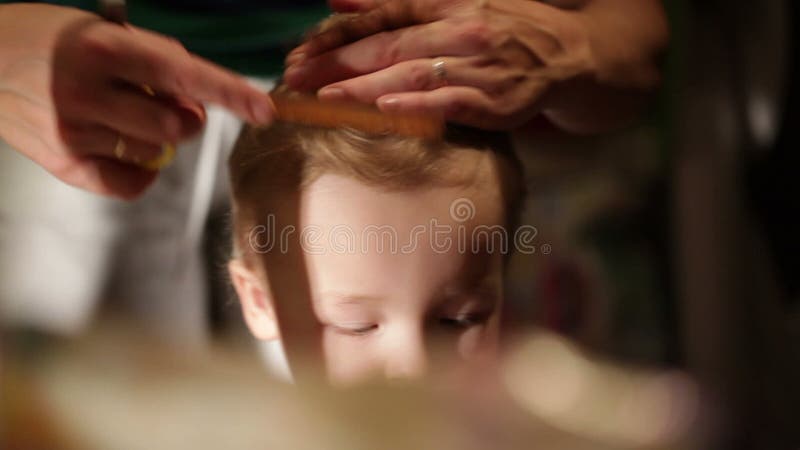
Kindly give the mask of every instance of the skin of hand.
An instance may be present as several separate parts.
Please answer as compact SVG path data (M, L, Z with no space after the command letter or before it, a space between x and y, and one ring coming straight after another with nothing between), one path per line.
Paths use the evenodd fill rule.
M288 55L284 81L297 90L317 90L321 99L351 99L376 104L383 111L441 114L450 121L490 129L515 129L541 112L557 126L573 133L595 133L619 127L634 119L660 81L658 57L669 39L664 10L659 0L556 0L545 3L528 0L330 0L331 7L340 12L357 12L353 16L316 35ZM432 64L443 60L446 73L444 80L436 75Z
M249 85L245 79L190 54L175 40L131 26L108 22L93 14L73 8L36 4L0 4L0 138L55 176L68 184L102 195L131 200L140 196L159 174L141 165L160 156L162 143L176 143L197 133L205 122L205 112L201 102L217 103L229 109L243 119L253 123L269 123L273 116L268 95ZM120 138L125 142L124 152L118 158L117 143Z

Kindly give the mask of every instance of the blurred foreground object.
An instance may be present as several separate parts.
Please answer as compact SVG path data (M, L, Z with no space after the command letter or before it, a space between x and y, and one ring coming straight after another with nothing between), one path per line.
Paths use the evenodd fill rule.
M511 355L504 370L505 382L511 394L521 406L555 427L574 434L594 438L626 448L646 448L677 444L691 436L692 428L698 425L701 414L700 391L688 375L677 371L662 371L640 368L625 368L591 358L565 339L553 334L541 332L527 337Z
M5 371L11 366L28 387L16 394L40 398L39 417L51 417L50 429L63 431L57 446L48 444L41 448L94 449L318 449L532 449L622 449L626 448L689 449L698 445L668 443L663 439L675 441L686 427L664 428L662 412L665 406L691 417L694 402L669 402L670 394L692 397L691 383L671 383L669 376L634 373L581 361L553 337L538 337L528 342L511 360L506 378L513 394L525 408L520 409L498 389L495 396L489 383L471 393L433 391L422 385L372 386L348 390L332 390L318 386L297 387L268 381L255 360L229 348L220 348L199 359L167 352L157 342L126 331L119 323L103 328L85 340L33 349L15 336L10 336ZM526 410L532 405L552 404L554 392L560 392L566 400L586 401L585 406L596 412L597 423L579 422L590 416L581 413L574 422L555 420L551 413L544 422ZM4 414L0 444L9 449L9 423L18 431L38 432L42 429L23 425ZM620 426L619 419L630 416L614 415L612 411L649 412L627 426ZM593 395L569 387L576 376L587 381L586 387L601 392ZM563 373L565 382L552 377L555 364L577 364ZM8 411L9 396L3 394L3 411ZM542 392L536 383L559 391ZM640 397L627 397L632 393L642 393ZM4 377L4 392L10 387Z

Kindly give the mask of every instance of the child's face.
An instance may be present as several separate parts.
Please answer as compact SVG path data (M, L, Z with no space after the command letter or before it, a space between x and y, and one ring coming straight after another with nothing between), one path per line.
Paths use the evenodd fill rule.
M322 345L329 379L336 384L350 384L370 377L411 378L433 373L440 375L465 367L471 360L492 355L496 347L502 298L502 277L503 257L497 245L492 249L487 248L485 238L473 241L475 225L501 226L504 215L497 180L489 180L480 187L430 187L413 191L391 192L334 174L325 174L307 187L302 195L301 223L297 232L307 231L305 255L314 312L321 327ZM276 337L276 327L263 317L274 317L268 306L252 308L252 289L241 287L234 269L233 277L242 301L247 321L255 335L262 338Z

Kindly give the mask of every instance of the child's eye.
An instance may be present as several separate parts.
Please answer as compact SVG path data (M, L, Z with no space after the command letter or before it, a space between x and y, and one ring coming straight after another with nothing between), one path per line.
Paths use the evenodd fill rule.
M348 326L334 326L334 329L338 332L342 334L354 336L362 336L367 334L377 329L379 326L372 324L365 325L352 327Z
M452 318L444 317L439 319L439 323L446 328L458 330L465 329L485 323L488 319L488 315L484 314L475 314L473 315L466 315Z

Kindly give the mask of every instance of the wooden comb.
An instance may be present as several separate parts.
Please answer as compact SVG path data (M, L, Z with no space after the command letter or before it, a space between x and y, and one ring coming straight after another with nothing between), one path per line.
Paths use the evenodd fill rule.
M271 92L271 97L278 121L330 128L348 127L356 129L367 133L381 135L396 135L416 137L427 139L441 139L445 131L445 123L442 118L429 115L420 115L382 112L373 106L356 103L336 101L321 101L311 95L294 92Z

